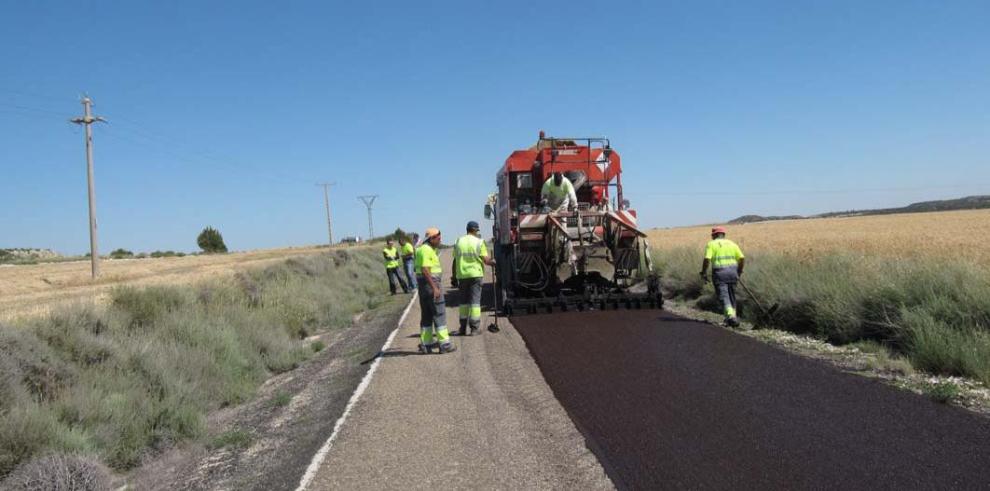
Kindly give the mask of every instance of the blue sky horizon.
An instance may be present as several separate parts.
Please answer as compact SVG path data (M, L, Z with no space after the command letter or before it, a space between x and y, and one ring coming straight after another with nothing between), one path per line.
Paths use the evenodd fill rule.
M459 235L468 220L481 220L485 196L494 189L494 175L511 151L532 145L540 129L551 135L608 136L623 157L625 189L645 228L720 222L745 214L782 215L900 206L913 202L990 193L990 39L988 2L854 1L810 2L536 2L377 2L372 5L329 2L83 2L66 9L64 2L8 2L0 7L6 28L0 34L0 134L5 135L0 156L0 247L42 247L73 255L88 251L85 162L82 129L67 121L81 113L80 94L94 98L94 112L110 122L94 126L100 249L195 251L195 237L204 226L218 227L233 250L317 244L327 241L321 182L337 181L331 192L335 238L367 234L367 215L358 195L378 194L374 215L376 233L438 225L448 237Z

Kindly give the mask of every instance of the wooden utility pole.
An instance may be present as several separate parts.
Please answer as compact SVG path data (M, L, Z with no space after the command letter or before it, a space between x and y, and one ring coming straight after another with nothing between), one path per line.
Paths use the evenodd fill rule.
M329 202L329 187L336 185L335 181L328 183L318 183L317 186L322 186L324 191L326 213L327 217L328 235L328 243L331 247L334 243L333 240L332 229L331 214Z
M368 215L369 231L369 235L368 240L374 239L373 224L373 220L372 216L373 204L376 199L379 195L366 195L357 197L364 203L367 208Z
M87 165L88 197L89 207L89 220L92 278L96 279L99 274L99 261L95 193L93 155L92 148L93 142L91 125L95 122L106 122L99 116L94 117L91 112L92 101L88 96L84 96L81 102L84 108L84 115L80 118L74 118L70 122L85 125L85 142Z

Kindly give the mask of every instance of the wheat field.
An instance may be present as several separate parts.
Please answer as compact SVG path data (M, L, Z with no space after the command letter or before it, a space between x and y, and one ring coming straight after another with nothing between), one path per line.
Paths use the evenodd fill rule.
M990 210L965 210L959 211L774 221L727 226L727 237L737 242L746 254L765 252L797 256L801 258L814 258L831 253L855 254L874 257L889 257L893 259L942 259L966 261L990 269L990 247L986 244L990 235ZM683 247L697 247L699 262L704 245L710 236L711 225L649 230L650 246L661 251Z
M229 276L250 267L267 266L291 257L311 255L327 250L317 247L301 247L237 252L229 254L158 258L103 260L101 264L101 277L94 282L90 277L90 265L89 260L0 267L0 321L45 314L55 307L82 301L102 303L113 288L121 285L138 286L192 283L206 279Z

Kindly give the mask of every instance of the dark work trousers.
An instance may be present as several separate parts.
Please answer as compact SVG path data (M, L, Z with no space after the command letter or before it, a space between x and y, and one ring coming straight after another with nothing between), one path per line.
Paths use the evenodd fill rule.
M714 285L717 295L722 305L724 314L726 318L736 318L736 297L735 292L736 282L720 282L716 281Z
M468 325L473 331L477 331L481 322L481 306L482 286L483 278L467 278L458 280L459 300L459 311L460 329L464 330Z
M422 346L450 346L449 330L446 324L446 309L445 298L442 292L442 278L438 276L433 276L434 283L441 289L440 300L435 299L433 290L425 277L417 275L420 309L421 307L420 338Z
M408 284L409 289L413 291L417 289L417 283L414 270L414 259L411 257L407 259L403 259L403 266Z
M400 285L404 293L408 293L409 289L406 283L403 279L400 269L397 267L395 268L388 268L386 269L389 282L390 291L392 294L396 294L396 281Z
M736 318L736 303L735 288L739 278L737 267L733 265L728 267L713 269L713 286L715 287L716 293L722 305L724 314L727 319L732 318Z

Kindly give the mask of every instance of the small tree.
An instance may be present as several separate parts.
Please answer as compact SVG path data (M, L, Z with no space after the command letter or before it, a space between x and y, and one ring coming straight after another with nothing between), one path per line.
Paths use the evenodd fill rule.
M408 234L399 227L391 234L385 236L385 239L393 239L397 243L401 243L404 239L408 238Z
M122 248L118 248L109 254L110 258L115 259L119 259L130 258L134 257L133 252Z
M226 253L228 250L219 231L213 228L208 226L200 233L197 239L198 246L206 253Z

